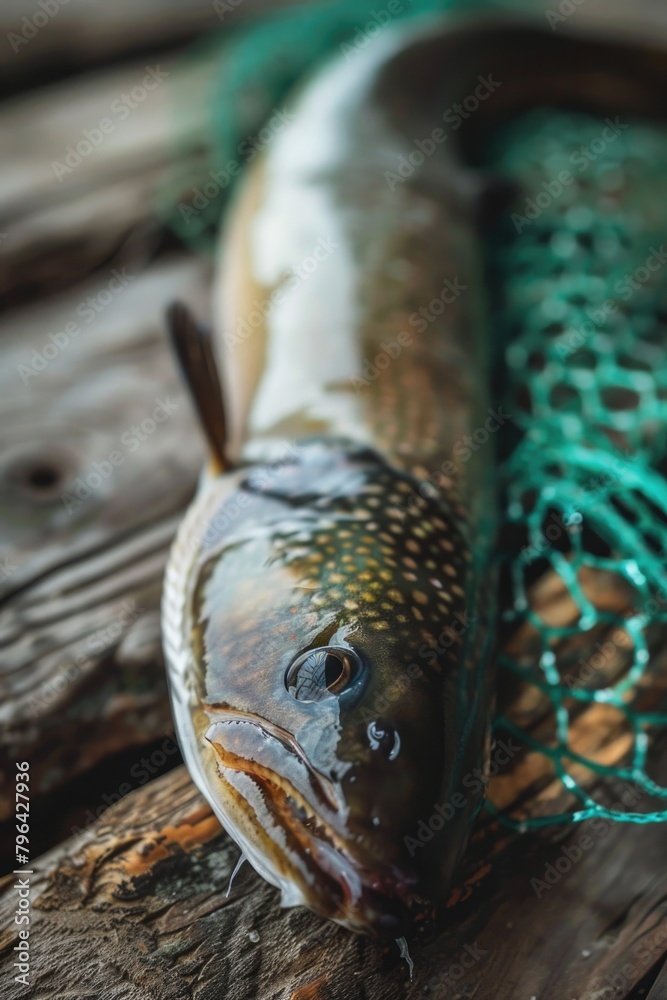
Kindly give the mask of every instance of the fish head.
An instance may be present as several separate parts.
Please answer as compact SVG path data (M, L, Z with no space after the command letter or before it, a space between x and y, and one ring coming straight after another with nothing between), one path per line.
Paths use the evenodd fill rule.
M301 447L289 460L242 475L231 498L214 513L191 577L189 603L190 643L199 692L192 706L200 783L221 820L259 873L281 889L283 905L301 904L352 929L381 937L401 937L431 915L436 895L450 877L481 799L479 789L455 809L449 801L459 788L465 761L483 764L486 724L477 681L464 662L472 630L465 609L471 567L452 516L435 497L422 505L409 504L416 484L366 447L316 442Z

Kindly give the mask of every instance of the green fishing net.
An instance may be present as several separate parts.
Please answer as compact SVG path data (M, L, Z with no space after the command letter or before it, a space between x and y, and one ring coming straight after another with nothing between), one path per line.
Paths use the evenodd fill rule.
M505 346L504 384L507 404L518 438L503 465L507 519L514 545L506 552L511 597L508 621L524 628L517 656L506 650L500 662L522 682L545 697L532 697L533 711L515 713L534 724L548 701L543 739L528 734L510 717L496 722L551 761L555 775L579 803L564 815L532 817L530 823L598 816L641 823L667 819L667 809L637 812L602 807L575 777L613 776L630 783L652 799L667 801L667 789L658 786L645 771L650 729L667 724L660 668L667 617L667 488L664 477L667 424L667 245L667 130L643 124L544 109L524 115L492 138L487 151L486 164L518 184L520 193L500 223L488 251L492 286L496 288L495 334ZM577 749L577 744L591 746L593 754Z
M667 452L667 373L664 344L667 327L667 257L662 243L667 229L667 130L543 108L514 121L488 140L484 167L507 176L520 192L487 241L487 262L492 301L489 350L497 353L497 390L512 417L510 434L500 450L504 502L501 685L512 694L501 701L494 729L520 742L530 808L503 799L492 780L488 809L508 824L524 828L597 817L639 823L667 820L667 791L649 775L649 737L666 724L667 574L663 555L667 538L667 492L663 466ZM191 246L209 248L242 167L268 142L262 130L295 82L327 55L353 59L390 23L472 5L464 0L395 0L391 3L341 0L289 9L230 31L214 46L216 70L211 86L208 147L194 174L173 178L161 195L172 225ZM631 784L642 811L606 804L597 792L607 778ZM487 2L474 7L522 7L521 3ZM211 58L211 42L193 58Z

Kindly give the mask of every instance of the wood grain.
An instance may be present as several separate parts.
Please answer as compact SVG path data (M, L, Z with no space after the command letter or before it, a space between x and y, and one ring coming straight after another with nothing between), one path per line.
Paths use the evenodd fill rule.
M226 897L228 882L238 854L181 767L129 795L91 827L33 864L31 942L33 995L40 998L82 997L131 1000L215 1000L226 995L237 1000L386 1000L405 997L474 997L478 1000L627 998L638 983L648 984L659 973L667 936L667 877L664 866L664 831L658 827L578 827L565 843L548 845L535 835L507 836L488 824L481 824L438 933L410 945L416 971L412 984L395 948L383 949L301 909L280 910L277 893L245 865ZM2 926L9 927L15 901L11 875L1 885ZM543 880L548 865L565 870L538 898L530 879ZM12 962L15 932L5 930L0 938L0 955L7 970ZM8 984L7 1000L25 996L24 987ZM583 835L590 837L590 847L575 853ZM564 865L568 844L574 860Z
M108 285L107 274L64 295L8 315L0 326L3 351L0 399L3 433L0 466L0 596L0 640L2 651L0 679L0 808L3 819L8 815L7 782L17 760L31 761L35 794L52 789L116 750L145 744L171 729L159 636L159 602L166 555L181 512L192 493L204 454L199 434L166 343L163 304L177 295L202 310L205 265L177 256L130 276L133 280L88 322L76 310ZM74 321L79 330L39 372L29 375L33 348L43 354L50 333L63 331Z
M0 157L3 163L3 180L0 191L0 305L14 305L77 283L97 268L117 257L124 263L136 256L154 254L168 238L166 219L176 183L188 192L205 171L207 105L200 98L209 86L216 60L202 60L194 64L179 53L148 58L116 69L107 69L86 75L84 86L78 79L19 96L0 107Z

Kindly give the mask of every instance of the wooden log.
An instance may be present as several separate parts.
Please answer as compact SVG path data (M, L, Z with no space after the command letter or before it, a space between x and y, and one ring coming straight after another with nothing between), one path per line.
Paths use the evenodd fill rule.
M577 826L565 844L546 844L538 835L509 836L486 822L481 824L438 931L410 945L416 975L412 984L395 948L383 949L301 909L280 910L277 894L246 865L226 897L227 887L238 853L181 767L126 797L93 826L31 864L30 994L45 1000L70 996L130 1000L216 1000L228 996L238 1000L367 1000L393 1000L400 997L474 997L478 1000L631 998L640 983L647 991L660 971L667 935L667 877L664 866L664 830L659 827ZM27 991L11 977L18 931L12 920L16 904L15 875L0 883L2 922L0 953L7 981L6 1000L23 998Z

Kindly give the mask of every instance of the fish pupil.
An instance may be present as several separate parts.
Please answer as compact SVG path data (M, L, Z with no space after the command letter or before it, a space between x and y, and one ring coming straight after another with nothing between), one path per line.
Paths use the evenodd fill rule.
M294 661L287 671L285 682L287 689L298 701L317 701L332 695L341 695L359 675L359 665L355 654L350 651L322 647L303 654Z
M339 684L344 679L345 669L345 665L341 657L333 653L328 653L326 657L324 668L325 682L327 689L335 691Z

